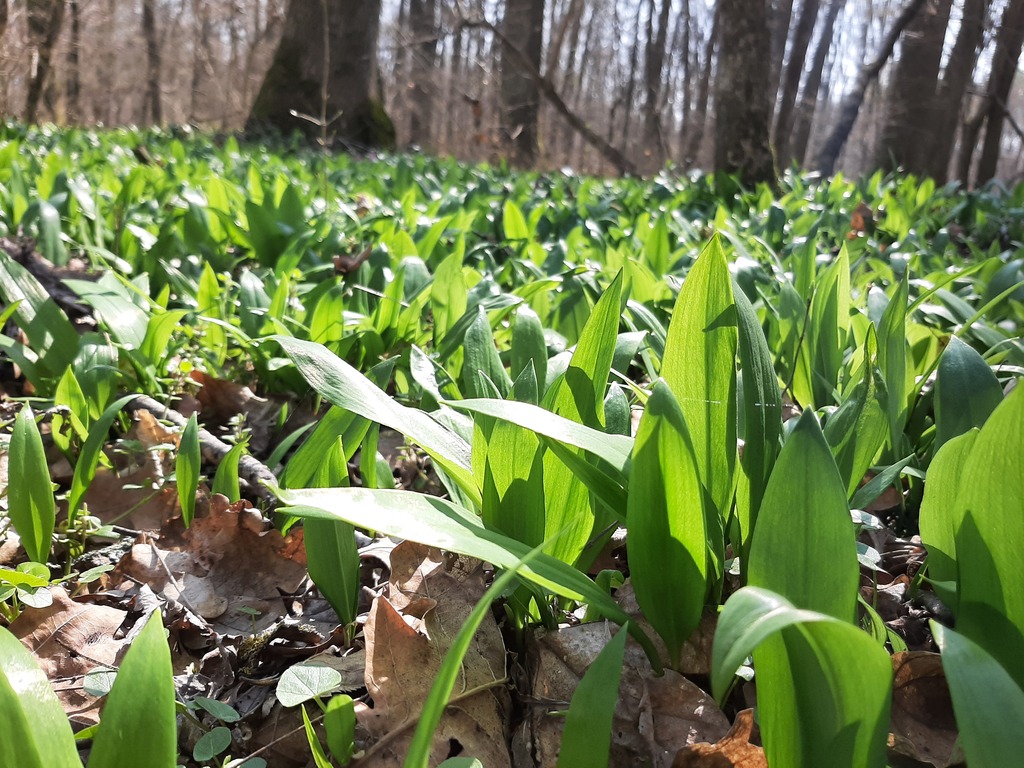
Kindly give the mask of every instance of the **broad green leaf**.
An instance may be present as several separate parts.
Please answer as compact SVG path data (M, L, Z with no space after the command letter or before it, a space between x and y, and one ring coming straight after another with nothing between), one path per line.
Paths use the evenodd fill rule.
M221 461L215 473L212 485L212 493L220 493L226 497L232 502L239 500L241 496L239 478L239 461L247 446L247 440L241 440L231 448Z
M217 726L201 736L193 748L193 758L198 762L205 762L211 760L223 752L231 745L232 737L230 729L222 726Z
M435 272L433 286L430 299L434 323L434 342L437 346L459 319L465 314L467 307L467 287L463 271L462 256L457 253L452 253L443 260Z
M970 768L1001 768L1018 763L1024 750L1024 735L1015 725L1024 721L1024 692L1001 665L981 647L962 634L930 621L932 632L941 653L943 667L949 687L959 732L959 740Z
M677 666L683 644L699 623L707 589L708 563L705 501L693 448L680 406L664 381L658 380L640 422L632 460L632 472L627 500L628 543L631 580L640 606L645 616L665 641L671 665Z
M333 489L274 490L282 502L289 505L283 512L301 517L344 520L356 526L477 558L504 568L513 568L530 550L529 546L484 527L472 512L443 499L397 490L370 490L358 488L337 488ZM616 622L624 623L628 618L614 601L589 578L574 568L546 554L540 554L518 572L524 578L555 594L594 605ZM643 633L634 632L645 648L650 652Z
M68 256L62 240L62 230L60 213L54 205L45 200L38 200L35 204L37 208L35 217L38 221L39 241L39 248L44 257L56 266L64 266L68 260Z
M362 374L321 345L283 336L275 336L311 387L332 404L405 434L431 456L475 504L480 504L480 493L472 477L470 446L459 435L444 427L424 412L397 403Z
M51 437L61 450L66 452L70 450L72 434L82 441L87 440L89 424L91 420L88 401L75 375L73 368L69 366L59 380L54 396L54 405L67 407L69 411L67 416L56 412L52 417ZM70 434L64 434L65 425Z
M33 656L16 637L0 626L0 720L3 724L3 736L0 740L0 765L12 768L81 768L73 734L67 716L52 689L45 673L40 669Z
M818 612L798 609L779 594L754 587L746 587L731 595L719 617L712 654L712 687L717 700L723 701L737 669L752 653L758 689L759 718L768 764L790 768L819 768L826 765L838 768L880 768L885 765L886 739L889 724L892 669L889 654L870 637L852 624Z
M473 642L477 631L490 612L492 603L506 590L511 587L517 576L527 564L534 562L541 554L542 547L538 546L525 554L510 568L498 576L474 607L455 636L447 652L426 699L403 766L407 768L427 768L433 745L434 735L461 674L463 661Z
M890 430L890 444L893 452L899 455L901 448L903 429L907 413L908 388L907 383L907 337L906 330L908 287L908 280L905 274L884 312L878 327L879 351L879 361L886 387L886 407Z
M328 696L342 684L342 674L332 667L321 664L302 662L288 667L277 682L275 693L282 706L293 707L316 698Z
M813 363L813 387L815 405L824 406L832 402L832 393L835 388L843 362L849 326L850 276L849 257L844 243L836 260L817 278L811 308L811 331L814 346Z
M89 434L76 463L71 489L69 494L68 513L69 521L74 522L86 491L94 478L102 449L114 420L124 406L136 398L135 394L123 396L112 404L90 425Z
M991 369L978 352L954 335L940 358L935 385L936 450L953 437L965 433L973 427L981 427L1003 399L1002 389Z
M782 428L781 413L781 397L770 351L756 314L744 292L734 290L738 322L738 355L742 372L742 398L744 435L744 448L740 463L747 480L748 493L742 498L737 493L737 514L739 518L743 553L748 553L750 535L755 526L762 499L779 451Z
M461 390L469 397L487 397L490 391L489 384L493 384L501 398L506 398L512 383L499 357L489 320L483 307L478 307L476 318L467 330L463 349L465 357L462 372Z
M963 521L962 514L964 510L957 502L965 463L973 448L978 434L978 430L972 430L947 441L936 453L928 469L920 511L919 522L921 538L928 552L928 575L931 580L941 583L954 582L958 579L956 547L956 534ZM942 587L936 586L955 613L957 608L957 593L946 593Z
M116 341L127 348L138 350L143 348L150 319L147 313L134 302L127 288L109 273L99 281L77 280L65 280L64 283L80 297L82 301L91 306Z
M175 472L178 498L181 508L183 521L186 527L190 526L194 515L196 498L200 477L201 456L198 432L199 428L196 414L192 413L180 436L176 459Z
M543 327L537 314L527 304L522 304L515 310L513 325L511 347L511 375L518 377L529 361L532 361L538 382L542 384L547 380L547 347L544 337Z
M855 538L844 486L813 411L805 410L785 443L767 487L751 542L748 581L750 585L774 591L801 608L817 611L845 621L853 621L859 577Z
M735 482L734 473L737 456L736 425L736 359L738 339L737 313L728 266L720 238L714 237L703 251L688 274L677 299L669 329L661 374L678 400L691 436L702 482L714 506L717 516L709 516L709 554L714 570L710 579L713 583L721 577L724 560L724 526L731 509Z
M95 737L87 768L132 768L138 765L139 755L146 755L146 766L173 768L177 763L177 737L174 684L170 653L159 611L154 611L139 634L132 643L120 667L102 714L100 729Z
M530 230L521 210L511 199L507 199L504 204L502 221L504 234L506 240L514 242L527 241L530 237Z
M231 723L239 721L240 717L239 712L229 705L218 700L199 696L194 699L195 704L211 714L222 722Z
M1024 543L1024 517L1021 513L1021 501L1024 496L1024 387L1018 385L994 411L978 435L961 473L956 517L963 519L956 533L955 548L960 580L959 609L957 630L980 645L1007 669L1018 685L1024 686L1024 591L1016 586L1024 583L1024 560L1020 556Z
M621 629L604 647L591 664L576 688L567 715L558 757L558 768L587 768L608 764L614 715L619 696L619 684L623 666L623 658L627 632Z
M31 409L25 404L16 417L9 448L8 515L30 560L45 564L49 557L56 513L56 508L48 465L41 437Z

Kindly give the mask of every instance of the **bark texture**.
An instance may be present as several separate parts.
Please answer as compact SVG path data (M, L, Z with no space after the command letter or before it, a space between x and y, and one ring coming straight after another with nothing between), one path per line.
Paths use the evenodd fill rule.
M541 69L545 0L507 0L503 22L500 59L501 67L501 130L511 164L517 167L530 167L535 164L539 149L538 119L541 94L538 81L531 72L539 73Z
M995 176L998 163L1004 122L1007 112L1007 105L1024 39L1024 0L1011 0L1005 10L998 29L987 93L987 106L985 114L985 134L978 164L976 177L978 184L987 181Z
M161 66L161 58L159 40L157 35L154 0L143 0L142 7L142 31L146 43L147 63L146 112L149 120L158 125L163 121L160 78Z
M790 154L796 162L802 164L806 162L809 141L816 107L819 102L824 68L832 44L836 20L844 5L846 0L832 0L826 13L822 33L812 58L810 69L797 106L790 144Z
M270 128L287 133L298 131L313 139L323 135L357 147L390 146L394 145L394 129L374 91L377 67L377 45L380 20L380 0L290 0L283 25L281 40L250 113L247 130L258 131Z
M32 64L30 68L25 115L26 122L33 123L37 121L39 108L47 78L51 67L52 55L61 31L65 8L64 0L29 0L26 5L29 37L29 42L33 49Z
M819 12L819 0L804 0L794 33L791 54L782 79L782 91L775 118L775 146L780 166L790 164L791 160L790 138L793 125L797 97L807 52L810 46L812 36Z
M769 70L764 65L770 54L768 37L764 34L767 18L767 10L764 0L719 0L720 48L715 89L716 121L715 171L737 174L743 184L748 186L775 179L774 161L769 141L770 125Z
M435 0L409 0L408 21L412 38L410 48L411 63L410 74L411 97L410 112L410 141L423 146L429 146L432 138L433 109L436 71L438 32L436 21L437 5Z

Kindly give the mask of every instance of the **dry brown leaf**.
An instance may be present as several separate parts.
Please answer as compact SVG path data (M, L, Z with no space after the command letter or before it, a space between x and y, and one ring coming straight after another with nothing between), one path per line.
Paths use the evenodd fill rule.
M734 724L725 737L714 744L697 744L684 748L677 753L671 768L767 768L767 762L762 747L749 743L754 729L753 709L746 709L738 713Z
M894 673L890 747L898 753L941 768L962 762L963 757L956 743L958 734L948 686L939 654L927 652L897 652L892 657Z
M166 551L149 542L138 542L119 565L117 573L146 583L156 592L178 601L211 623L212 628L223 634L248 634L266 629L275 622L280 612L279 594L295 593L307 575L304 564L288 557L292 551L286 539L275 530L271 530L258 511L241 502L229 504L224 496L216 495L210 499L208 515L197 517L185 535L186 547L185 551ZM255 618L243 609L257 610L261 615Z
M9 629L35 656L41 668L53 685L64 709L77 728L92 725L99 721L100 699L87 694L83 687L83 676L97 668L116 668L127 640L114 638L127 616L126 612L105 606L75 603L63 588L52 587L53 602L49 607L37 609L26 607Z
M199 370L194 370L189 374L192 380L202 385L196 396L201 408L203 422L208 429L215 425L223 427L240 414L245 416L245 426L251 430L250 449L253 454L262 454L269 445L273 428L277 421L279 405L272 401L256 395L249 387L230 381L215 378Z
M363 766L401 766L424 702L452 640L485 590L478 569L467 569L465 560L443 556L440 551L404 541L392 553L392 578L389 588L390 598L379 597L374 601L364 632L366 644L366 685L374 708L358 711L359 722L371 738ZM478 631L465 658L452 698L457 701L445 712L435 734L431 760L433 765L456 753L477 758L490 768L510 765L505 736L506 703L504 699L505 651L496 623L487 619ZM405 617L396 610L396 604L409 612Z
M689 744L716 741L728 732L729 723L710 696L677 672L668 669L662 677L655 677L646 656L631 640L626 647L618 701L614 716L609 766L633 766L638 765L669 766L678 751ZM529 754L538 766L554 765L557 760L564 718L551 716L549 712L566 710L584 673L611 637L609 626L604 623L590 623L545 634L537 641L535 674L532 694L536 704L525 727L516 734L514 745L517 755Z

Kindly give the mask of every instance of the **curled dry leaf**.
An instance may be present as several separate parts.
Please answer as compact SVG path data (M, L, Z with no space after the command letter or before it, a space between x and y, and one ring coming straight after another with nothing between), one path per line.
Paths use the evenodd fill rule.
M245 418L245 426L251 430L250 450L256 454L262 454L270 444L270 440L280 407L277 403L256 395L249 387L230 381L215 378L199 370L194 370L189 374L192 380L202 385L196 396L201 408L202 420L209 430L214 425L224 427L233 419L242 414Z
M667 768L678 751L689 744L714 741L725 735L729 728L728 721L709 695L677 672L668 669L662 677L655 677L644 652L632 640L626 646L618 701L615 712L609 766L653 765ZM555 765L565 718L551 716L552 711L565 711L583 675L611 636L608 624L596 622L563 629L540 636L536 649L536 672L533 680L532 699L534 703L527 721L515 735L513 746L516 755L536 766Z
M899 652L892 656L894 675L890 743L891 750L915 760L941 768L963 762L963 756L956 744L958 735L950 694L939 654L927 652Z
M362 766L401 766L423 705L452 640L485 590L480 570L465 559L443 555L438 550L405 541L391 553L392 573L388 597L378 597L374 602L365 628L366 656L365 682L374 708L358 710L359 723L370 737ZM488 620L480 627L465 658L453 696L459 702L446 711L435 734L431 764L437 764L453 754L476 757L490 768L510 765L505 735L505 649L496 623Z
M126 612L102 605L75 603L63 588L54 587L50 589L54 600L50 606L38 609L26 607L10 629L36 657L41 668L54 686L59 700L76 728L86 727L99 722L100 699L85 692L83 685L83 677L93 669L116 668L127 642L126 637L115 638L126 617Z
M714 744L701 743L684 748L678 752L672 764L672 768L767 768L767 762L762 747L750 743L754 728L753 709L746 709L738 713L734 724L725 737Z

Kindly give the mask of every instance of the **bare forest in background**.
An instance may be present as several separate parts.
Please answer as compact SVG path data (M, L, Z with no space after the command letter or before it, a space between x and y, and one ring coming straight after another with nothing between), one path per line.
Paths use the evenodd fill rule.
M976 184L995 177L1014 182L1024 178L1024 78L1018 76L1024 32L1024 0L293 0L0 0L0 116L32 122L97 125L192 125L221 132L253 128L257 116L277 127L295 126L343 145L416 147L465 160L509 160L513 165L611 174L656 172L668 162L680 170L725 168L753 181L789 167L853 174L898 167L919 174Z

